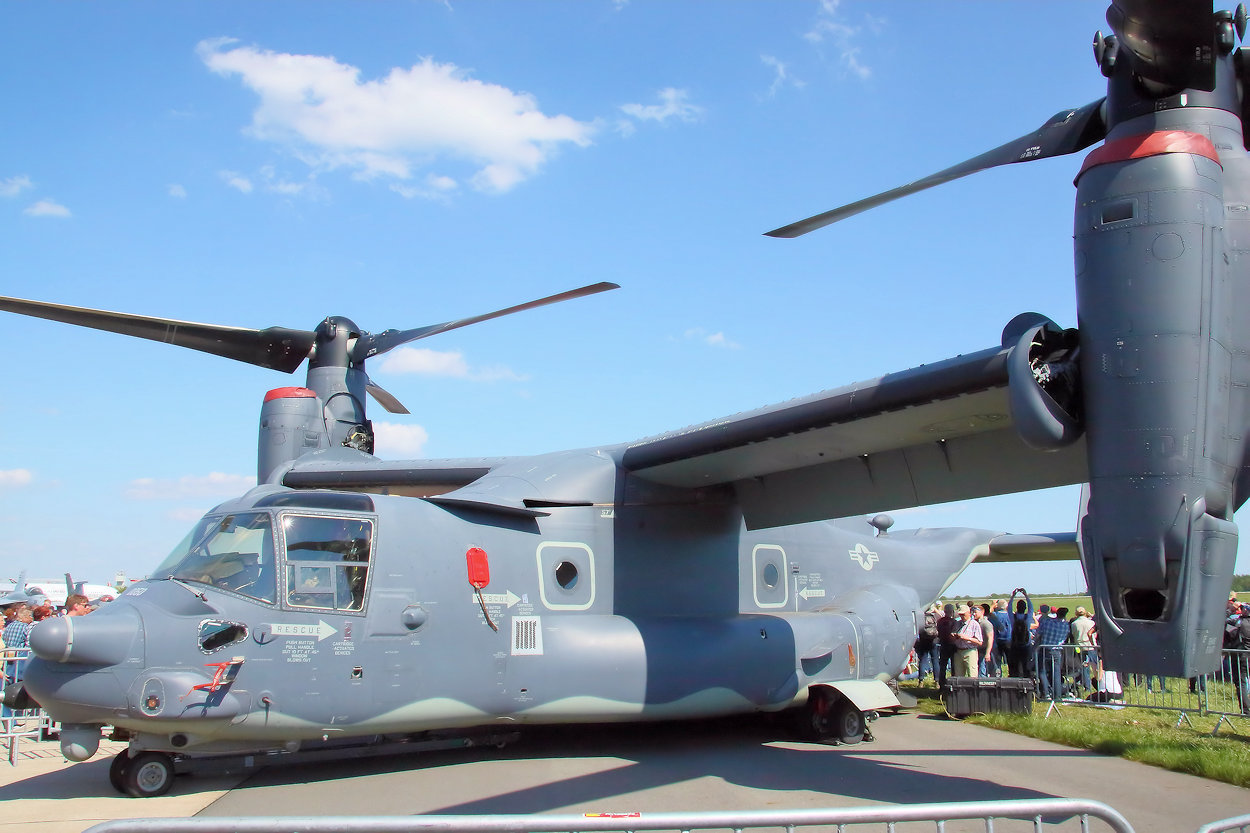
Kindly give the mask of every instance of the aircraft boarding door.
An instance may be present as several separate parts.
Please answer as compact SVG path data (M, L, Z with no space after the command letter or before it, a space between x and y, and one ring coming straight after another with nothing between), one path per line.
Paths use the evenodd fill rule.
M335 516L298 512L282 512L279 516L285 563L282 602L283 612L281 661L291 673L298 673L313 681L301 701L308 719L326 724L350 723L367 718L371 710L369 652L363 641L375 523L371 517Z

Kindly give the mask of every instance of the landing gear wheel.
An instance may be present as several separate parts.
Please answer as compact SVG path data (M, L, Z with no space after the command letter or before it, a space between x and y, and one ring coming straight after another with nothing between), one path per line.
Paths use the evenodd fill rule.
M865 714L857 708L845 697L832 689L817 687L810 691L807 703L798 712L798 730L801 737L808 741L825 743L838 742L850 745L863 741L868 733Z
M863 740L867 730L867 726L864 714L847 699L839 697L834 707L832 720L833 732L841 743L850 745L857 744Z
M815 688L810 691L806 704L799 709L796 715L796 727L799 735L802 739L813 742L826 742L832 738L834 701L837 695L825 688Z
M115 755L110 765L109 772L109 779L110 783L116 791L122 794L127 794L127 790L125 784L125 774L130 762L129 754L129 750L123 750Z
M172 786L175 773L172 757L162 752L144 752L129 760L128 764L124 765L121 779L127 793L135 797L154 797L166 794Z

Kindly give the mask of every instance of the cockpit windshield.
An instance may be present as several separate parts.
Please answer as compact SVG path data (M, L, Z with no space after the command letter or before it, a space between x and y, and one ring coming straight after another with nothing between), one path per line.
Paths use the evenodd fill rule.
M272 527L269 514L264 512L243 512L224 516L205 518L190 532L152 574L154 578L172 578L184 581L205 584L243 594L270 603L276 601L276 576Z

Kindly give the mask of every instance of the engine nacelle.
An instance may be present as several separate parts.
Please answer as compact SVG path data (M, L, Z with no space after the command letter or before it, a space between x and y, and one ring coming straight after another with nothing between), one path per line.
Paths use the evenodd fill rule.
M313 390L302 387L285 387L268 391L261 409L258 443L258 484L267 483L274 472L306 453L329 447L329 442L322 414L322 403Z
M1234 482L1243 457L1247 416L1233 392L1234 351L1243 349L1244 313L1235 316L1234 287L1224 243L1225 184L1234 195L1245 194L1250 181L1244 171L1224 170L1216 154L1217 146L1241 147L1241 124L1235 115L1218 109L1205 110L1201 121L1186 107L1136 117L1115 127L1104 146L1089 155L1078 179L1074 231L1082 393L1090 482L1089 509L1081 524L1082 559L1095 603L1104 661L1114 669L1186 677L1218 669L1224 608L1237 550Z

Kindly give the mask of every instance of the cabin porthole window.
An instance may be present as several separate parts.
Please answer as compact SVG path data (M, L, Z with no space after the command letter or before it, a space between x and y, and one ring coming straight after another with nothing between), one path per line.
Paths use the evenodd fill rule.
M776 588L780 580L780 575L778 567L775 563L769 562L764 565L761 577L764 586L770 589Z
M565 590L572 590L576 585L578 581L578 570L576 565L569 561L561 561L555 568L555 578L558 585Z

